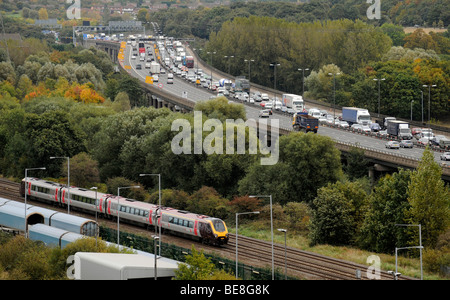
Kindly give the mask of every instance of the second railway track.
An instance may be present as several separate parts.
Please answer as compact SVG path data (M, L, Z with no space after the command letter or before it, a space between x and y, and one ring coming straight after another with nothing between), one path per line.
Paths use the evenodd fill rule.
M333 258L309 252L290 247L286 247L286 261L285 258L285 245L274 244L274 264L279 273L284 273L285 263L287 263L288 275L300 278L330 280L352 280L357 279L356 276L357 269L361 271L361 279L368 279L366 271L369 266ZM255 239L239 235L238 249L239 261L243 261L248 265L252 265L258 267L271 267L271 251L272 247L270 242ZM229 244L219 248L205 245L189 240L177 237L164 235L164 243L169 242L188 249L194 244L198 248L202 248L207 252L213 252L233 260L235 259L236 235L230 234ZM19 194L19 184L0 177L0 196L17 201L24 202L24 200ZM142 228L124 224L128 230L134 233L145 234L151 232ZM392 280L392 276L385 271L380 271L380 279L385 280ZM109 227L115 228L116 223L109 220L102 219L102 223ZM39 202L33 201L33 205L46 206ZM401 277L401 279L414 279L407 277ZM77 211L77 214L86 216L86 215Z

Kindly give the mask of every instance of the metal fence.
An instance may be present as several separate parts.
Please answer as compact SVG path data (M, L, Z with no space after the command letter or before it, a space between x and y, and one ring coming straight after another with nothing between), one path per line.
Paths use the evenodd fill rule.
M125 232L120 232L120 241L121 245L129 247L138 250L150 253L154 253L154 244L152 239L147 237ZM244 280L270 280L272 277L271 268L260 268L248 265L242 263L238 263L238 277ZM161 256L182 262L186 262L186 256L192 254L191 249L182 248L173 244L161 243ZM215 254L203 253L206 257L210 259L217 269L226 271L228 273L235 274L236 268L236 262L219 256ZM117 242L117 231L113 229L102 226L100 226L100 236L104 241L113 242ZM285 274L279 270L275 270L275 280L285 280ZM298 278L290 277L288 275L287 280L298 280Z

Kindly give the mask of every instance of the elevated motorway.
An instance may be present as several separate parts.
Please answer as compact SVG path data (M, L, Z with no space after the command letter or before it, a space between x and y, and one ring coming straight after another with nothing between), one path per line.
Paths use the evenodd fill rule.
M151 84L145 83L146 77L150 75L149 70L144 67L145 63L138 60L131 60L131 46L127 45L124 55L124 60L119 62L123 70L127 71L130 75L139 79L143 88L146 92L146 96L149 105L156 107L168 107L174 110L191 111L197 102L207 100L216 95L206 89L194 85L174 75L174 84L167 84L167 74L161 74L157 83ZM422 156L423 148L415 147L412 149L386 149L385 146L386 141L372 136L363 135L331 127L321 126L317 134L328 136L334 140L338 149L344 152L348 152L353 146L364 150L364 154L368 158L377 166L392 168L402 167L407 168L416 168ZM93 46L105 50L112 56L120 49L120 44L116 42L98 41L93 40L86 43L87 47ZM287 134L292 130L291 117L280 113L274 113L270 118L279 120L279 134ZM443 167L443 179L450 182L450 163L440 161L440 152L434 151L435 160ZM257 121L260 109L259 105L244 103L248 119L253 119ZM211 74L211 69L205 64L200 65L207 74ZM215 71L213 73L213 81L223 77ZM136 69L136 64L142 64L142 70ZM117 62L117 56L111 58Z

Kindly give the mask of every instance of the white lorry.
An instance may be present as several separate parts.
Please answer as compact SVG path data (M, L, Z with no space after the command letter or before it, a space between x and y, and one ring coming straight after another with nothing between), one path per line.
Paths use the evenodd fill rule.
M354 124L358 124L370 126L371 122L372 123L369 111L366 109L351 107L343 107L342 110L342 120L348 122L350 126Z
M302 96L297 95L293 94L283 94L282 97L282 105L292 109L296 112L302 112L304 109L304 101L302 97Z
M152 61L151 64L150 69L150 73L153 74L159 74L160 72L160 64L154 61Z

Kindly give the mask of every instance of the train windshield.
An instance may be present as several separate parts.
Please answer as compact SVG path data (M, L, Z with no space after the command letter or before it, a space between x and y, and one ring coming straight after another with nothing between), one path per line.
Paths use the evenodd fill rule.
M221 232L225 231L225 227L223 221L218 219L214 220L212 222L216 231Z

